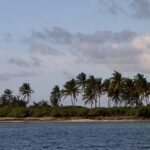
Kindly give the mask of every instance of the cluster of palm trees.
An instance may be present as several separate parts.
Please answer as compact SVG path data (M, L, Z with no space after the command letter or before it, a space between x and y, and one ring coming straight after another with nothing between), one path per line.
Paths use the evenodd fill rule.
M108 107L112 106L122 106L131 107L143 105L149 105L150 86L150 82L148 82L144 75L138 73L133 79L129 78L123 77L121 73L115 71L110 78L103 80L101 79L103 78L97 78L92 75L88 76L84 73L83 72L76 76L76 78L66 82L63 87L63 89L61 89L57 84L52 90L50 96L50 102L52 107L59 106L63 105L62 104L62 100L67 98L67 100L69 96L71 101L72 106L75 106L78 96L83 100L85 105L90 104L92 109L93 105L96 107L101 107L101 98L103 97L104 101L106 96L107 96ZM15 102L19 102L23 101L29 104L29 102L31 98L31 94L34 92L31 87L29 83L23 83L21 87L19 89L19 96L14 96L11 90L10 89L6 89L0 98L0 105L3 104L10 104ZM48 104L47 101L41 101L42 104Z
M96 78L92 75L88 76L84 73L83 72L79 74L76 78L66 82L61 90L57 84L52 90L50 98L51 104L52 106L56 106L61 104L61 100L70 97L72 106L75 106L75 104L79 95L82 96L82 101L83 99L85 106L88 102L92 108L94 104L96 108L101 106L100 101L102 96L107 96L108 108L112 104L117 107L118 106L135 107L133 106L147 105L149 104L150 86L150 84L144 76L144 75L138 73L133 79L129 78L123 77L121 73L120 73L116 71L112 74L112 77L103 81L102 78Z
M25 104L29 103L29 102L31 98L31 94L34 92L31 88L31 87L29 83L23 83L21 87L19 89L19 96L17 95L18 96L14 96L12 90L8 89L4 90L4 93L1 95L0 100L0 105L9 105L20 102L20 103Z

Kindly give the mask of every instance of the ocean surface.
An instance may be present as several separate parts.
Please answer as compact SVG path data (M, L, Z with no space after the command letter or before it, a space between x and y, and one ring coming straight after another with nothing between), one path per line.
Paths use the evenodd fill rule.
M43 123L0 123L0 150L150 150L150 122L141 123L139 122L128 122L124 122L94 123L49 123Z

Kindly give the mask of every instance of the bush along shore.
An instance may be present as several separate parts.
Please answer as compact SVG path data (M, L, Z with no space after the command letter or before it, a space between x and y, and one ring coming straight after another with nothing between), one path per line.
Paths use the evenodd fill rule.
M138 73L137 75L132 78L123 77L121 73L115 71L110 78L103 80L92 75L88 76L84 73L81 73L75 78L68 81L64 84L62 89L57 85L53 88L50 94L49 100L43 100L39 102L34 101L32 105L29 105L31 100L31 96L34 91L31 87L29 83L23 83L19 90L19 96L13 95L12 90L8 89L4 90L4 92L0 98L0 117L13 117L18 118L35 117L43 117L66 118L79 118L110 119L114 118L121 119L150 119L150 107L149 102L150 88L150 84L144 76L144 75ZM76 101L78 100L78 96L84 102L85 106L76 106ZM69 106L64 106L62 100L70 101L71 105ZM101 107L101 100L105 101L108 106L107 108ZM86 107L87 103L90 108Z

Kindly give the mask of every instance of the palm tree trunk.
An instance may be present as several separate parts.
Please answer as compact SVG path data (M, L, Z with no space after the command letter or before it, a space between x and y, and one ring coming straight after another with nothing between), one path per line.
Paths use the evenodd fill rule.
M28 105L29 103L29 99L30 99L28 95L27 100Z
M73 107L73 102L72 97L71 95L71 101Z
M110 99L108 97L108 108L110 108Z
M146 107L148 104L148 98L146 98Z
M97 101L95 99L95 109L97 106Z
M99 109L100 107L100 95L99 97Z

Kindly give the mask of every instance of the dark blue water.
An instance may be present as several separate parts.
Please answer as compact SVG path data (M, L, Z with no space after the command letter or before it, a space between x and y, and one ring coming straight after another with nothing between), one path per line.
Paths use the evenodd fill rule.
M10 123L0 124L0 150L150 150L150 123L140 123L135 123Z

